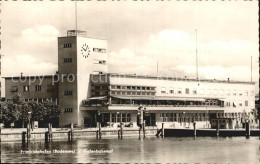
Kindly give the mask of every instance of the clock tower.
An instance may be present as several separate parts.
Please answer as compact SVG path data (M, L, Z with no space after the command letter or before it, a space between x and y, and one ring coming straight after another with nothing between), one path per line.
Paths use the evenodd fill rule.
M73 30L69 30L66 37L58 37L58 64L59 86L59 92L58 100L60 108L64 111L63 115L60 118L60 125L66 125L72 123L79 125L81 125L83 121L81 117L81 102L91 96L90 74L103 74L107 72L107 42L106 40L87 37L85 31Z

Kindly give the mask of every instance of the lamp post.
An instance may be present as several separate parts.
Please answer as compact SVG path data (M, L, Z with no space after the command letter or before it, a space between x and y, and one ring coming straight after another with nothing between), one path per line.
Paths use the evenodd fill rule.
M31 114L32 112L29 111L28 114L28 119L27 132L27 143L30 139L31 137L31 122L30 124Z
M144 118L143 117L144 117L144 111L146 111L146 107L141 105L138 107L138 111L140 111L140 117L139 117L140 127L142 129L144 128ZM139 113L139 112L138 112Z

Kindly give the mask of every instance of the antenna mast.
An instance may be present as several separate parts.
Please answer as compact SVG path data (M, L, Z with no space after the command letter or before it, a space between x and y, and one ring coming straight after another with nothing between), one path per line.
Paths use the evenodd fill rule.
M198 80L198 60L197 47L197 28L196 30L196 77Z
M75 31L76 35L77 37L77 0L75 0L75 24L76 28L75 26L76 30L75 28L76 32Z
M251 83L252 81L252 55L251 57Z

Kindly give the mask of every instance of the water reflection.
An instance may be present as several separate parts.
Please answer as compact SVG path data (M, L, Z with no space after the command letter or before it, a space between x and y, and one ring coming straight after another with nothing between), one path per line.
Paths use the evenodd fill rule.
M22 144L19 142L5 143L1 143L1 158L2 162L68 162L70 163L103 162L109 163L114 162L127 163L125 162L133 163L137 162L154 163L156 162L165 163L169 162L188 163L259 163L259 137L251 137L247 139L243 137L225 137L227 138L220 137L216 138L212 137L187 137L169 138L167 137L163 138L159 137L133 138L129 138L125 137L123 140L115 138L97 140L95 139L87 139L73 140L72 142L64 141L50 141L48 144L44 142L34 142L32 141L28 144ZM30 153L22 154L21 151L40 150L47 150L53 152L51 153L44 153L36 154ZM76 151L73 153L53 153L55 149L59 151L63 150ZM100 151L110 150L110 153Z

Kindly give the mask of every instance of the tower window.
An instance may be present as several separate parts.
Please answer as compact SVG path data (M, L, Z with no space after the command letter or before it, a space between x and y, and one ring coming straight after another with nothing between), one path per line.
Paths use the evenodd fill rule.
M65 108L64 112L66 113L70 113L73 112L73 108Z
M64 45L63 43L63 48L71 48L72 46L72 44L70 43L65 43Z
M64 95L72 95L72 91L64 91Z
M64 63L71 63L72 62L72 58L64 58Z

